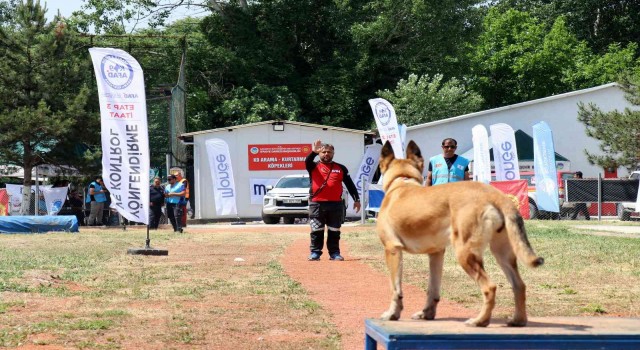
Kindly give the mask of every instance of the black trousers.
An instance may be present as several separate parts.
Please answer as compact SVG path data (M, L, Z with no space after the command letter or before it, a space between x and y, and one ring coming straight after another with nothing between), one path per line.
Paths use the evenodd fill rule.
M338 202L309 202L309 220L311 228L310 238L311 240L310 248L311 252L315 252L321 255L324 244L324 237L325 225L328 229L327 236L327 249L330 255L336 254L340 253L339 243L340 239L340 228L342 223L342 219L344 208L341 200Z
M575 220L580 213L582 212L585 217L585 220L590 220L590 217L588 209L586 205L586 203L576 203L575 207L574 208L574 212L571 220Z
M161 203L153 203L150 207L149 216L150 214L149 222L151 230L152 229L157 229L159 225L160 220L162 213L161 208L162 210L162 206Z
M181 220L182 214L182 206L177 204L172 203L168 203L166 204L167 216L174 230L174 232L179 232L182 228L182 224Z

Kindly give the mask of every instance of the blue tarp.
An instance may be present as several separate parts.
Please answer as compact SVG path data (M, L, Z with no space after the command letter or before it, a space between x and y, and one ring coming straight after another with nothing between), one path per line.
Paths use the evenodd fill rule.
M0 233L44 233L54 231L78 232L78 222L76 216L72 215L63 215L61 216L0 216Z

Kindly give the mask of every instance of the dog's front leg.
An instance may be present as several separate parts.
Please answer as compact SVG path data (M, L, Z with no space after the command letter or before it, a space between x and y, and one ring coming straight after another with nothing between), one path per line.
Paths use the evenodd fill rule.
M389 309L381 315L381 320L399 320L402 309L403 309L402 298L401 280L402 276L402 250L398 247L394 246L389 248L385 247L385 258L390 274L391 289L393 294Z
M416 313L412 316L412 319L419 319L432 320L435 318L437 306L440 299L440 293L445 250L440 252L429 254L429 263L430 271L426 305L423 310Z

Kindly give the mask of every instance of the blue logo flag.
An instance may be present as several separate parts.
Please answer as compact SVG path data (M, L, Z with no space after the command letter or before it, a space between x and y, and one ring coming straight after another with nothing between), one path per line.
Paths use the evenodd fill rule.
M537 205L540 210L559 213L559 207L558 184L555 157L555 152L552 132L547 123L541 121L533 126L534 152L534 169L536 182L535 185L536 189Z

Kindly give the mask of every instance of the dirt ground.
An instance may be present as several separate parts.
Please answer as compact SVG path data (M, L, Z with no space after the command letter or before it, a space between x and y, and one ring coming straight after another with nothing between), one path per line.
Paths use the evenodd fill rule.
M374 270L363 262L350 255L348 238L341 241L341 250L346 261L329 261L327 253L323 255L321 261L313 262L307 261L309 250L308 226L304 224L292 225L222 225L192 226L187 229L190 235L223 233L236 230L240 232L289 233L296 234L280 258L285 273L302 286L312 300L319 304L330 317L327 322L331 323L340 335L342 349L362 349L364 342L364 321L368 318L377 318L389 305L391 294L387 275ZM165 320L172 318L168 313L181 311L174 310L168 305L162 306L145 302L134 305L124 298L111 304L120 309L125 309L144 321L139 324L144 328L132 327L118 330L116 337L124 340L120 342L122 348L135 348L142 349L163 348L163 338L171 331ZM265 326L270 330L266 336L255 333L251 324L245 324L246 332L235 333L244 335L232 339L222 330L204 326L193 330L200 333L203 341L198 345L171 347L188 349L199 348L216 349L241 348L243 343L267 337L269 341L280 341L288 349L295 349L300 342L308 341L311 335L285 331L296 321L295 317L285 320L276 320ZM211 261L218 259L229 259L229 250L238 251L242 249L233 247L200 246L195 242L181 241L170 247L171 253L167 258L151 260L158 266L193 265L190 278L203 279L211 272ZM27 306L19 308L19 317L38 322L38 315L58 314L88 307L78 298L40 298L34 295ZM423 290L404 283L405 307L401 318L406 319L422 308L426 297ZM46 332L30 335L28 341L18 349L56 350L74 348L56 344L56 335ZM204 299L183 305L181 309L190 308L192 315L183 312L184 317L206 320L205 313L214 306L221 308L220 301ZM443 299L438 308L438 318L469 318L475 312ZM265 259L267 248L263 247L264 251L246 252L247 265L254 260ZM372 227L343 227L343 232L371 232ZM244 326L240 321L229 327L235 330ZM251 300L239 300L238 304L254 305ZM70 289L87 287L67 285ZM285 322L288 326L279 326L278 322ZM234 278L229 270L227 278ZM303 348L315 348L306 344ZM53 279L49 283L59 283Z
M341 245L341 252L346 260L341 262L330 261L326 253L322 256L321 261L300 263L309 255L309 239L298 239L287 249L281 260L288 275L302 284L312 298L319 303L333 315L332 320L341 334L342 344L343 349L362 349L364 345L364 321L368 318L377 318L388 308L391 296L389 277L376 271L357 259L350 256L348 241L342 240ZM426 295L421 289L404 283L403 287L404 301L404 311L401 318L410 318L413 313L422 309L426 300ZM447 300L442 300L438 307L438 318L470 318L474 312ZM345 227L342 231L354 231L363 228L351 227Z

